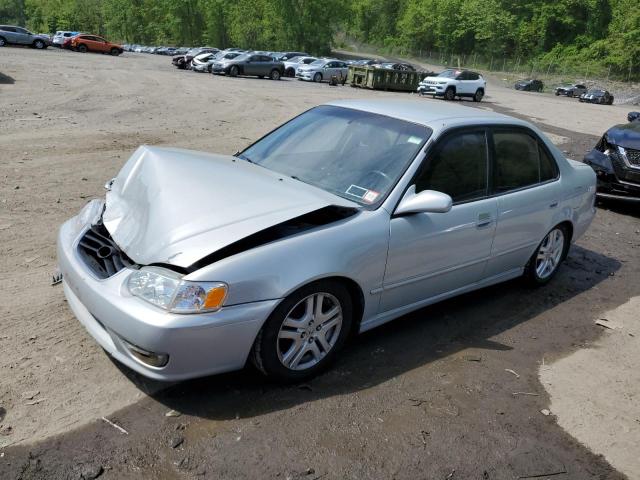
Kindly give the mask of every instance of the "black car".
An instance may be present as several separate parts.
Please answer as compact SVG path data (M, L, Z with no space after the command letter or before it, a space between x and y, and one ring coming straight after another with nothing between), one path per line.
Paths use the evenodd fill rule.
M308 53L300 52L283 52L279 55L275 56L276 60L284 62L298 56L302 56L306 57L310 55Z
M629 123L615 126L608 130L598 142L592 151L584 157L584 162L593 168L597 176L597 192L600 197L631 198L640 199L640 112L630 112L628 116Z
M587 92L587 87L582 84L571 84L569 85L561 85L555 89L555 96L562 95L570 97L578 97L583 94Z
M205 47L199 48L193 48L189 50L186 54L174 56L171 63L179 69L191 69L191 60L196 56L203 53L216 53L220 51L218 48Z
M592 89L585 93L580 96L579 99L580 102L592 103L609 105L613 105L614 97L608 91L599 89Z
M531 91L542 92L544 85L542 81L535 79L525 79L519 81L515 83L514 88L521 91Z

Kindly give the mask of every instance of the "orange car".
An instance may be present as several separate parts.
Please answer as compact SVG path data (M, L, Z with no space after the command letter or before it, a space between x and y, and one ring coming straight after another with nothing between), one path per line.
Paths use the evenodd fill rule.
M112 55L119 55L124 52L122 46L109 42L102 38L94 35L86 34L79 34L72 38L71 43L71 48L83 53L90 51L102 53L108 53Z

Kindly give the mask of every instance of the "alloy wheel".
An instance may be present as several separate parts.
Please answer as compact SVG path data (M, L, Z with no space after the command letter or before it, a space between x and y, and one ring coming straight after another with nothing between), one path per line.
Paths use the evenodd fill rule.
M328 293L314 293L301 300L292 308L283 321L277 336L277 352L279 360L286 368L299 371L309 369L317 364L334 348L339 337L343 322L343 314L342 307L336 297Z
M542 280L547 278L552 275L557 268L561 260L564 249L565 239L563 231L559 228L555 228L545 237L540 246L535 260L536 264L535 267L536 275Z

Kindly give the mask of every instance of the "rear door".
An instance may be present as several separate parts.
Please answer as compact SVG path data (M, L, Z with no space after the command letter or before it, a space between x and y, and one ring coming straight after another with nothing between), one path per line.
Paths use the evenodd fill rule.
M98 36L94 37L95 41L94 42L95 46L95 50L101 52L107 52L110 50L107 41L104 39Z
M244 75L263 75L259 72L260 70L260 61L261 55L253 55L244 63Z
M546 234L555 213L558 209L561 195L558 167L550 152L533 131L523 127L493 127L490 135L492 154L492 175L491 190L497 201L498 214L496 233L490 260L486 270L488 276L524 267L535 248Z
M467 71L463 71L457 78L458 84L456 89L457 93L463 95L467 95L475 93L475 82L471 78L471 74Z
M0 33L6 40L9 43L18 43L17 38L16 28L15 27L7 26L3 26Z

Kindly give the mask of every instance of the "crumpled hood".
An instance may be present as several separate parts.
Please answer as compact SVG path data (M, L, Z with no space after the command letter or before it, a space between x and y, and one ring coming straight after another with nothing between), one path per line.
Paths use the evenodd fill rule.
M135 262L141 264L164 263L186 268L205 256L258 231L330 205L357 207L355 203L259 166L231 156L217 155L178 149L141 146L127 162L113 182L110 190L107 194L103 222L115 242Z
M607 141L612 144L626 148L640 150L640 121L635 121L625 124L617 125L613 127L606 132Z

